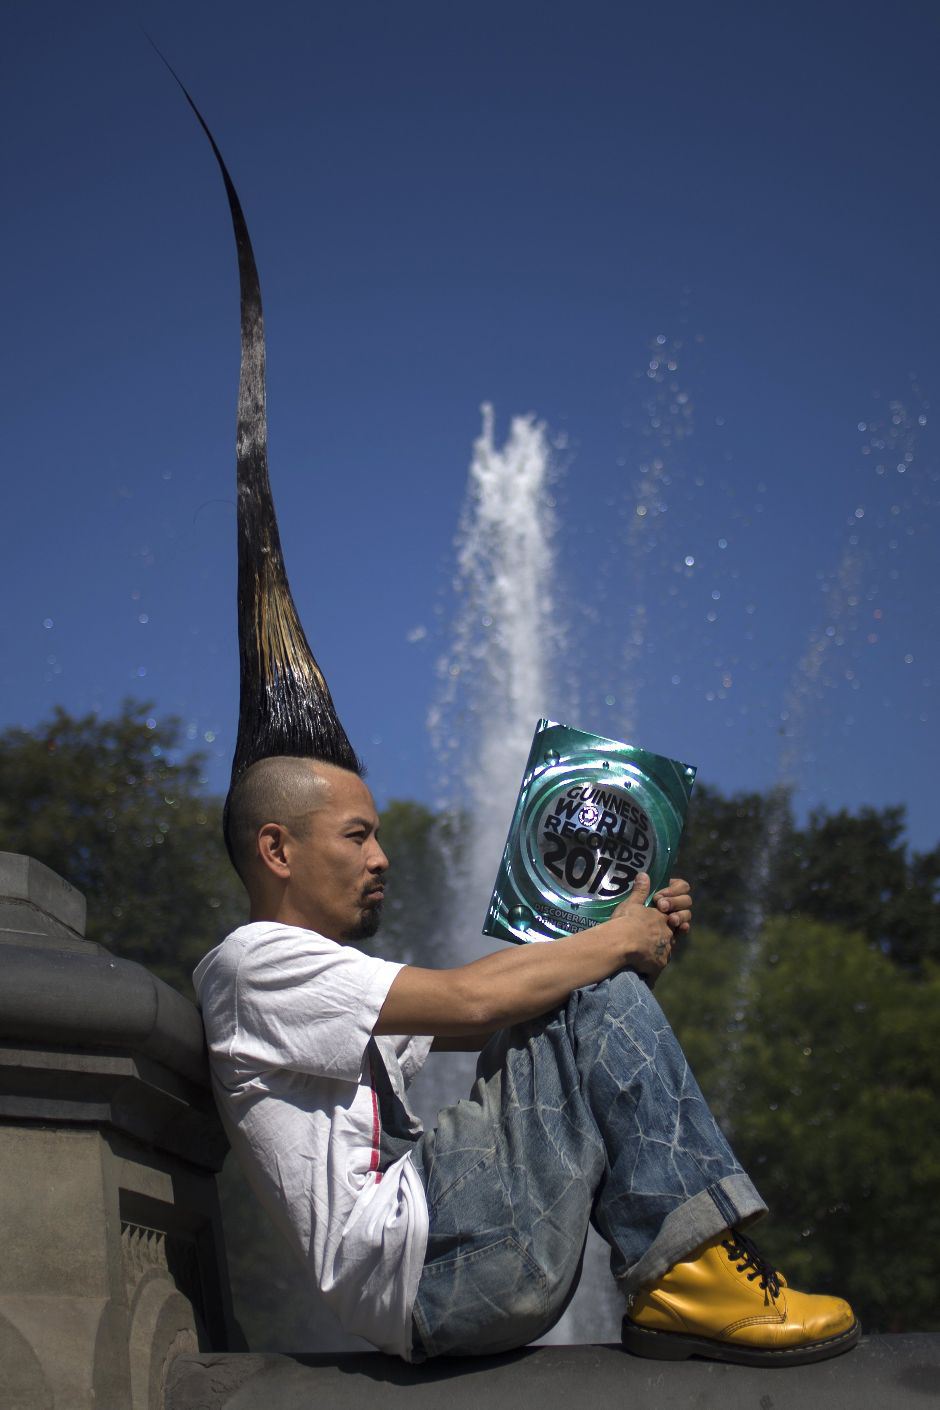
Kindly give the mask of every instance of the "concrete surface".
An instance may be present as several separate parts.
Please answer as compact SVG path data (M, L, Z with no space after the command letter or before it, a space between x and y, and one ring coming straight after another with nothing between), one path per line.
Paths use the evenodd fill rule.
M227 1146L209 1088L201 1021L195 1007L140 966L121 960L83 938L84 899L62 879L30 858L0 854L0 1397L0 1410L161 1410L166 1374L180 1352L243 1345L233 1325L215 1180Z
M56 873L35 859L24 855L0 851L0 931L11 935L27 933L31 937L43 936L66 941L81 940L84 935L87 902L82 894Z
M433 1361L420 1368L377 1354L329 1357L262 1355L182 1355L170 1366L164 1410L336 1410L402 1406L412 1410L467 1410L498 1405L511 1410L592 1410L622 1406L627 1410L778 1410L925 1410L940 1403L940 1335L909 1334L864 1338L857 1348L833 1360L808 1366L764 1370L700 1361L664 1363L634 1358L615 1346L544 1347L491 1358Z

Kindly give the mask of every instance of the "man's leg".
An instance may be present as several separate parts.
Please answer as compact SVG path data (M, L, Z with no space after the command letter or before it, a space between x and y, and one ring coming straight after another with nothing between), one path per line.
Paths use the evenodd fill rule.
M574 993L559 1012L501 1033L483 1050L472 1098L442 1112L437 1127L420 1139L413 1156L425 1182L430 1215L429 1245L415 1309L417 1333L427 1354L485 1353L525 1344L545 1332L562 1313L575 1284L590 1217L611 1245L612 1270L626 1293L650 1282L710 1237L764 1213L764 1205L732 1154L710 1114L665 1017L646 985L629 972Z

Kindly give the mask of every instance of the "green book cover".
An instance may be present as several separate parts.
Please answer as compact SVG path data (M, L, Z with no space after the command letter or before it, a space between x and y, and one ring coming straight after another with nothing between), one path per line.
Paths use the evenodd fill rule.
M517 943L550 940L589 928L607 919L631 891L638 872L650 874L651 894L669 882L696 772L696 767L629 745L544 719L538 721L482 933Z

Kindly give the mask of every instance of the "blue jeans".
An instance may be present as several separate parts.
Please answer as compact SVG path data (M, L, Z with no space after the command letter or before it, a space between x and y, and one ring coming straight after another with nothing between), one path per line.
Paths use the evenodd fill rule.
M710 1112L664 1014L648 987L633 972L622 972L601 983L573 992L561 1010L496 1034L481 1054L471 1098L440 1112L437 1126L420 1137L411 1156L424 1181L430 1217L429 1243L414 1310L414 1356L488 1354L521 1346L544 1334L562 1314L576 1287L589 1219L611 1247L611 1272L626 1295L658 1280L667 1269L725 1228L742 1225L765 1212L764 1204L734 1156Z

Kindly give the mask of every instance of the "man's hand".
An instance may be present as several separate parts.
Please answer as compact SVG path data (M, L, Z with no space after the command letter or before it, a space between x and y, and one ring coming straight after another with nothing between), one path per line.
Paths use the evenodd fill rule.
M691 915L691 898L685 881L675 880L657 894L656 904L650 908L645 905L651 888L648 874L640 873L635 880L630 896L616 908L610 920L596 927L597 931L609 930L624 951L623 968L631 969L644 976L652 987L672 956L679 925L685 924L687 930ZM688 904L680 908L676 903L683 900Z
M649 877L643 872L636 879L630 897L617 908L608 924L629 925L638 952L625 965L644 975L652 987L672 956L679 937L690 931L692 900L689 883L680 878L670 878L669 884L656 893L653 907L645 907L650 885ZM637 914L638 907L650 918L645 924ZM666 922L670 930L663 930L662 921Z
M688 882L678 878L670 878L669 885L657 892L654 898L655 905L665 916L676 937L688 934L691 924L692 899Z

